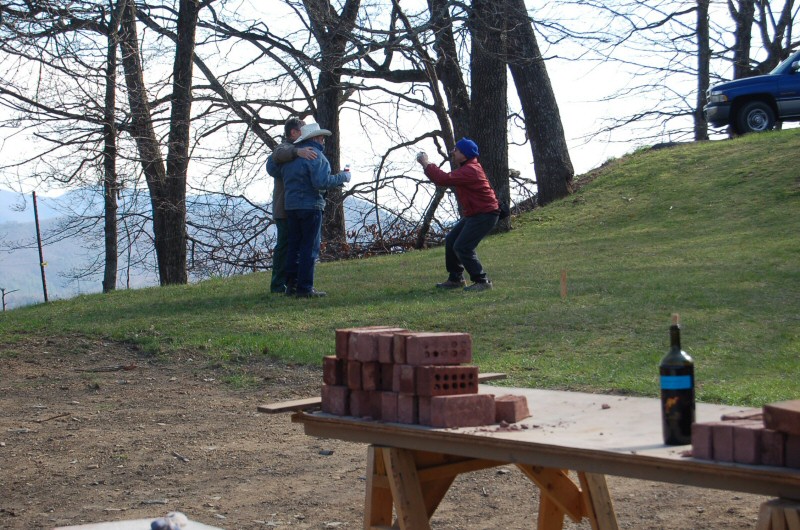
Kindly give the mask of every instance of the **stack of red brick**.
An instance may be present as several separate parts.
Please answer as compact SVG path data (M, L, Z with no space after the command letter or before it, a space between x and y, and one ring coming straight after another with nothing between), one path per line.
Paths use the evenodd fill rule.
M322 411L330 414L359 417L392 422L450 428L485 425L502 422L513 423L529 416L526 397L522 396L494 396L490 394L478 394L478 367L464 364L472 362L472 342L470 334L441 332L412 332L401 328L379 327L340 329L336 331L336 355L323 358Z
M761 411L723 416L721 421L692 424L692 455L697 458L754 465L765 465L800 468L800 400L766 404Z

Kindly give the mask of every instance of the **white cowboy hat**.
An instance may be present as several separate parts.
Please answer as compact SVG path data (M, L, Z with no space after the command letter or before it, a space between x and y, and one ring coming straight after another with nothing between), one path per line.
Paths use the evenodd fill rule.
M320 136L328 136L332 135L331 131L325 129L321 129L317 123L309 123L301 126L301 134L298 138L294 143L296 144L309 138Z

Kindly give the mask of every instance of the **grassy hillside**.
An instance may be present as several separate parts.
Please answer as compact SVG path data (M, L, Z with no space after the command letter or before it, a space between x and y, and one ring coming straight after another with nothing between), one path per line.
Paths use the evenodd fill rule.
M321 356L333 353L335 328L389 323L419 331L464 331L473 335L476 362L482 370L509 373L507 385L657 395L657 364L667 349L670 313L681 313L684 349L695 358L699 400L759 406L766 402L800 397L800 238L800 175L797 162L800 146L800 129L644 152L607 165L574 196L516 219L513 232L484 240L478 251L497 288L485 293L438 292L433 285L445 279L443 248L364 260L319 265L316 286L330 294L323 300L296 300L269 294L267 274L208 281L196 285L115 292L13 310L0 317L2 340L12 341L23 333L46 334L78 333L136 342L158 355L190 355L198 362L220 365L235 379L240 365L269 355L294 362L319 364ZM568 296L560 298L560 270L568 270Z

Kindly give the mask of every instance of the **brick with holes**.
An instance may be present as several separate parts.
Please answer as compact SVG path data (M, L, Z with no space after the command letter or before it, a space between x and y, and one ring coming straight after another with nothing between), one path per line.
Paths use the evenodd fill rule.
M415 380L416 395L423 396L431 396L465 394L473 394L478 393L478 367L474 366L415 366Z
M471 335L463 333L438 332L440 333L415 333L405 336L405 363L413 365L456 365L472 362L472 342Z

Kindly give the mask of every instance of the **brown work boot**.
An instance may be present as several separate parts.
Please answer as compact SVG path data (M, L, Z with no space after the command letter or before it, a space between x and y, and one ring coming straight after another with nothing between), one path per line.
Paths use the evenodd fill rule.
M491 280L485 280L487 281L473 283L473 284L467 287L464 287L464 291L473 292L488 290L490 290L494 287Z
M466 281L463 279L455 281L448 279L447 281L440 283L436 283L436 287L440 289L455 289L464 287L466 285Z

